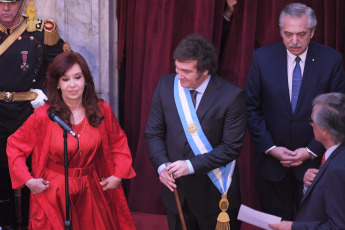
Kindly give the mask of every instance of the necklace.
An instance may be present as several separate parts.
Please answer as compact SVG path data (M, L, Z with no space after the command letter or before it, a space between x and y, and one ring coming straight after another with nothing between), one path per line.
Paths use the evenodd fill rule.
M79 142L78 140L78 146L80 154L80 156L82 155L81 146L80 141L81 143L80 137L84 131L86 126L86 116L84 116L84 124L82 129L80 133L77 133L74 127L73 129L76 134L77 134Z

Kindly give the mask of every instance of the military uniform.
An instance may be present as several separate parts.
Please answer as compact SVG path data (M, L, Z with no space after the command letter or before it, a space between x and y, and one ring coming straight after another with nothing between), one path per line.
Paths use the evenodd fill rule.
M51 20L43 21L35 19L35 30L31 32L25 31L18 37L15 40L0 56L0 152L0 225L11 225L15 220L14 197L9 175L6 151L7 138L19 128L34 111L29 99L22 101L15 101L19 91L29 93L30 89L41 89L44 87L46 70L50 62L60 53L64 51L70 51L70 46L59 37L58 31L55 23ZM19 25L14 28L6 29L0 23L0 45L3 44L10 35L15 32ZM20 21L26 23L27 18L22 17ZM25 211L23 218L28 219L25 215L28 211Z

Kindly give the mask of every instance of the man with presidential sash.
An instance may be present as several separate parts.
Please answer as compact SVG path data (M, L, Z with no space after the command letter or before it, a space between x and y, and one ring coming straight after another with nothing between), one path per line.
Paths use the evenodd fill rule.
M50 20L43 21L39 19L35 18L36 10L34 0L0 0L0 107L0 228L5 229L13 229L21 226L25 228L27 226L28 214L29 190L24 189L16 191L15 197L12 189L9 175L6 151L7 138L19 128L32 113L34 109L44 104L45 95L42 91L45 80L45 73L48 66L55 56L64 51L69 51L71 47L60 38L57 27L54 21Z
M220 229L230 223L231 230L240 229L241 224L237 219L238 210L241 203L239 180L239 173L236 160L239 156L243 142L246 126L246 112L243 90L217 75L217 56L213 45L202 36L197 34L191 34L182 40L174 52L176 73L161 77L153 97L151 110L145 133L149 156L163 186L162 191L162 200L167 213L169 230L182 229L173 191L177 189L187 229L199 229L203 230Z

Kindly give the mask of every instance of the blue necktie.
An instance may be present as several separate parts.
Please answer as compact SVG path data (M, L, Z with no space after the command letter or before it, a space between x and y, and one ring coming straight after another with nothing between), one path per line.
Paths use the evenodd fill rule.
M302 80L302 76L301 69L299 63L301 59L297 56L295 60L296 60L296 65L293 71L292 86L292 92L291 101L292 111L294 114L297 103L299 93Z

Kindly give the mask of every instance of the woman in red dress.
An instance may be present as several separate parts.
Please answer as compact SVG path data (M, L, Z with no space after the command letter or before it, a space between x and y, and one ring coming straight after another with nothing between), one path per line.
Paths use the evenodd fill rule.
M64 229L64 222L66 214L65 205L64 147L63 143L63 130L48 118L48 113L54 111L66 124L70 125L79 138L79 144L73 136L68 135L69 178L70 216L74 230L87 229L107 230L112 229L136 229L130 213L121 184L121 180L135 177L135 172L131 166L132 160L126 137L109 105L103 100L98 98L90 71L85 60L80 54L71 52L61 54L55 58L48 71L47 91L48 99L45 105L35 110L34 114L8 139L7 152L13 189L17 189L27 186L31 191L29 229ZM26 165L26 158L32 155L32 174Z

